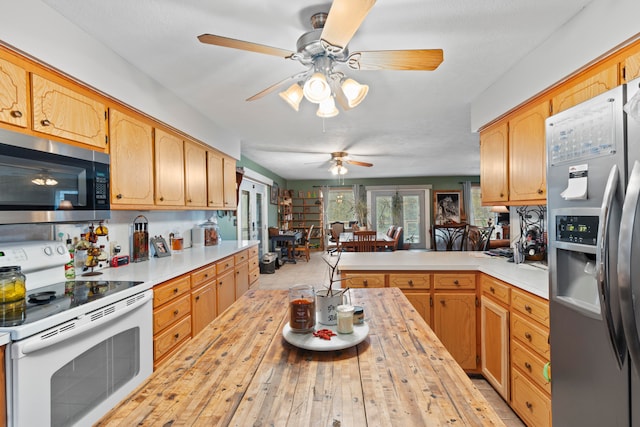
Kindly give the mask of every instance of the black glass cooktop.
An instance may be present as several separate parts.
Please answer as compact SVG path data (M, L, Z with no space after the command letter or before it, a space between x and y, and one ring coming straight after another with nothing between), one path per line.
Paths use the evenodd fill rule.
M23 300L10 303L0 304L0 327L7 327L21 325L35 322L64 311L117 293L139 285L144 282L124 281L100 281L74 280L54 284L31 291L27 291L27 297Z

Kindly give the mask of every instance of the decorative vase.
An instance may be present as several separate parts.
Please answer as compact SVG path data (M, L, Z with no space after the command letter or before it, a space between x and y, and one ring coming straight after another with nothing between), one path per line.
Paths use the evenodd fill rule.
M344 294L342 290L333 290L331 295L328 289L316 292L316 298L317 322L324 325L337 325L337 306L338 306L344 303Z

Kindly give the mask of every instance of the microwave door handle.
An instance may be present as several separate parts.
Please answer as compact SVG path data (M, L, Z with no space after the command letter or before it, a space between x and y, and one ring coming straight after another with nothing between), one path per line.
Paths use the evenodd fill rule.
M639 207L640 197L640 162L636 161L631 173L622 212L618 245L618 264L617 268L620 300L620 311L622 316L623 326L630 357L636 369L636 373L640 375L640 337L636 320L636 311L634 307L634 291L632 287L632 267L633 233L636 221L636 213Z
M609 235L613 212L616 207L616 193L618 192L619 172L617 165L614 165L611 169L603 195L603 200L600 213L599 222L600 225L597 238L596 261L597 269L596 274L597 286L600 302L602 317L605 323L618 366L622 369L625 359L627 350L625 345L623 332L616 329L611 308L612 298L611 286L612 282L610 276L611 272L608 267L610 254L609 247L610 246Z

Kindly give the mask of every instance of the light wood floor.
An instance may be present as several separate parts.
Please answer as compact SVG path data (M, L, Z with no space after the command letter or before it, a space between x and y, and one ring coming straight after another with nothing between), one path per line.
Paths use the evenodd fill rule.
M258 289L287 289L292 286L299 284L309 284L318 289L328 286L329 280L329 267L323 258L334 264L337 258L336 256L329 256L324 252L312 252L310 261L307 263L304 258L298 259L296 264L288 263L275 270L275 274L261 274L258 283ZM487 381L481 378L472 378L472 382L485 397L494 408L507 427L525 427L525 425Z

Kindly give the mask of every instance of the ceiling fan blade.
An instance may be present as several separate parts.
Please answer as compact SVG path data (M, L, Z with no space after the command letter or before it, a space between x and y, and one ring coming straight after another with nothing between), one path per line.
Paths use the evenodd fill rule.
M295 81L302 80L307 74L306 70L305 72L299 73L286 78L283 80L274 84L258 93L246 99L246 101L251 101L259 99L270 93L274 91L280 87L290 82Z
M353 36L374 4L376 0L334 0L324 25L321 37L325 50L331 53L339 53L346 47Z
M209 34L203 34L198 36L198 40L203 43L243 50L253 52L277 56L287 59L291 57L295 53L287 50L259 44L225 37Z
M349 57L347 63L349 67L355 70L379 70L383 69L394 70L424 70L431 71L436 69L443 61L443 53L442 49L422 49L418 50L400 50L378 51L365 51L352 53Z
M369 167L373 166L373 164L365 162L358 161L352 160L344 160L344 162L350 164L360 166Z

